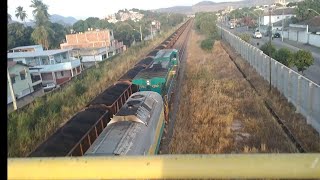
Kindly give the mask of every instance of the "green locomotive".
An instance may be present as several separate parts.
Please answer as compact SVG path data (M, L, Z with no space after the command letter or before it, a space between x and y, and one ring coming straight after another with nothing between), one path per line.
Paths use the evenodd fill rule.
M160 50L154 58L154 61L150 67L139 72L135 78L132 81L133 84L138 85L140 91L153 91L158 93L163 96L166 100L170 101L171 94L174 83L175 78L178 71L179 63L179 59L178 50L174 49L164 49Z

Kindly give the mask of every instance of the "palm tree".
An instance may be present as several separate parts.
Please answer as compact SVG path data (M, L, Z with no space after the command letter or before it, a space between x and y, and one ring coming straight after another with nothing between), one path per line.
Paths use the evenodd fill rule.
M32 39L39 44L42 44L47 50L49 47L49 40L50 34L54 33L53 32L51 28L49 27L50 23L49 21L48 6L44 4L41 0L32 0L31 3L33 3L29 6L35 9L32 12L35 18L36 24L36 26L32 34L31 35Z
M19 6L17 7L15 12L17 13L15 15L18 19L19 17L21 21L24 21L27 16L26 11L22 9L24 8L21 6Z

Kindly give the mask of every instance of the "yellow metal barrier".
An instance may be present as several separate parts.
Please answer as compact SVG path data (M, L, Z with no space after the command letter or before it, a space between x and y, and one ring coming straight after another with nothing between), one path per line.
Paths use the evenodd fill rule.
M8 178L11 179L107 179L160 179L169 178L173 179L210 178L284 178L304 179L320 178L320 153L315 154L241 154L219 155L168 155L146 156L99 157L81 157L77 158L73 157L51 158L8 158Z

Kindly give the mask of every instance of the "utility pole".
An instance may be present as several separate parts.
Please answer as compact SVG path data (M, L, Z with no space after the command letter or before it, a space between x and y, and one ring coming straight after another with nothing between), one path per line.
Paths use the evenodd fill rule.
M12 98L13 106L14 110L17 110L16 98L14 92L13 87L11 82L10 73L9 75L9 71L7 68L7 76L9 85L10 93Z
M141 26L140 24L140 33L141 43L143 40L142 33Z
M152 39L153 41L153 36L152 27L152 23L150 26Z
M271 23L272 25L271 20L271 7L269 4L269 58L270 56L269 65L269 90L271 93L271 63L272 51L272 47L271 49L272 45L271 43L272 37L272 28Z
M283 43L283 33L284 29L283 31L284 27L284 5L286 4L285 1L286 0L284 0L283 5L282 18L282 29L281 38Z

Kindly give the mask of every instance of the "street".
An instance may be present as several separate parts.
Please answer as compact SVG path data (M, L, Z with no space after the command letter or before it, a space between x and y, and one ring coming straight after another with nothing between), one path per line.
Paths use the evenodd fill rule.
M281 38L274 38L272 41L272 45L274 45L276 49L285 48L287 48L292 51L297 51L301 49L309 50L312 54L314 58L314 64L308 68L304 71L304 76L311 80L319 85L320 83L320 48L319 48L312 46L306 45L285 39L284 38L284 42L281 41ZM262 39L255 39L251 36L250 40L250 44L254 46L259 48L265 43L269 41L269 37L264 37L264 35ZM247 27L238 27L234 29L230 29L229 27L224 27L226 28L233 33L247 33L251 35L253 34L253 30L247 30ZM290 69L297 71L297 68L294 67Z

